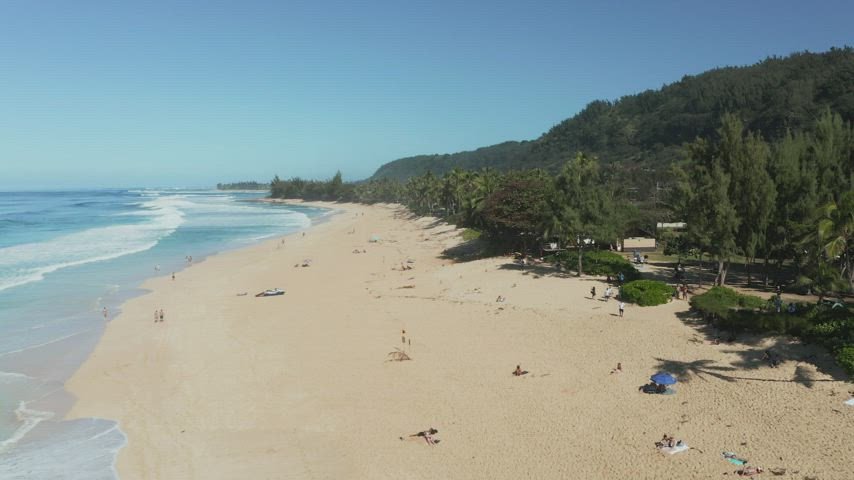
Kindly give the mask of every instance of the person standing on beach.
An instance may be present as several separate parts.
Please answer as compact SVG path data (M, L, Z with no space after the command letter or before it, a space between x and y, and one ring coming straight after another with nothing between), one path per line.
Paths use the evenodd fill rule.
M401 336L402 344L406 344L406 332L404 328L401 333Z
M625 305L625 303L621 301L619 304L619 317L623 317L624 313Z
M154 321L156 324L159 320L159 313L157 309L155 309L154 314Z
M172 276L171 277L174 282L175 279L175 274L176 273L172 272Z
M590 291L591 299L595 299L596 293L596 288L597 287L593 286Z
M164 320L165 314L163 309L161 309L159 313L159 318L160 322L163 322Z
M104 307L102 312L105 320L107 320L109 315L108 309L105 307Z

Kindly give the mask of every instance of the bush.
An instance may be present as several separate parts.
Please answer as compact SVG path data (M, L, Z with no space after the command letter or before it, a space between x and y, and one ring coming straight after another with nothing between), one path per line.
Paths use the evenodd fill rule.
M663 282L650 280L637 280L628 283L623 286L620 291L621 299L642 306L652 306L667 303L673 296L675 289Z
M481 236L481 232L470 228L465 228L462 233L462 239L465 241L469 241L477 239Z
M715 286L706 292L700 295L693 296L690 301L691 306L702 314L708 319L726 319L735 312L741 309L759 309L765 306L766 302L762 298L740 294L734 290L724 287Z
M854 376L854 344L848 345L838 349L835 356L837 362L849 375Z
M722 329L735 332L767 332L777 334L784 334L799 335L810 328L811 324L805 317L794 314L784 313L765 313L748 310L737 310L724 317L717 320L716 325Z
M602 250L591 250L583 252L583 269L585 274L602 276L609 275L613 277L617 277L619 273L623 273L626 282L639 279L641 275L630 262L621 255L613 252ZM565 268L573 271L577 271L578 259L578 251L566 251L551 257L553 261L559 262Z

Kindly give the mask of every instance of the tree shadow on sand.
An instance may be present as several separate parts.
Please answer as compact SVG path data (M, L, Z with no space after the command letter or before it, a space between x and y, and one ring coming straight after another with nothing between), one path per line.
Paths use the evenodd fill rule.
M747 372L770 368L791 369L793 361L795 367L791 379L774 379L732 374L724 374L727 381L793 382L811 389L817 382L845 382L848 378L844 372L833 360L824 348L817 345L805 344L789 336L729 332L720 330L691 312L686 311L677 313L677 317L700 333L704 339L701 343L709 345L718 342L722 353L733 355L738 358L731 362L728 368L734 371ZM709 372L706 364L694 362L684 365L672 360L674 368L681 368L689 372L698 368L698 373L721 373L720 369ZM831 378L818 378L816 371Z
M668 372L675 375L680 381L686 383L696 378L707 381L707 377L711 377L729 382L735 382L738 378L726 373L736 371L735 367L719 365L712 360L706 359L691 361L690 362L659 358L654 358L658 362L655 370Z
M511 270L523 272L526 274L532 274L540 276L546 276L562 278L566 278L575 277L575 274L563 269L557 269L554 265L546 263L539 263L523 265L515 262L508 262L499 266L499 269L504 270Z
M468 262L482 259L497 256L497 252L491 251L487 243L479 239L474 239L459 244L444 250L441 254L440 258L460 263Z

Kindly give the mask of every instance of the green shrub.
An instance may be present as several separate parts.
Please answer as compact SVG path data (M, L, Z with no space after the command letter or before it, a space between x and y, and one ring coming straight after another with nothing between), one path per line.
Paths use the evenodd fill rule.
M843 317L835 312L831 314L825 314L814 317L813 323L802 332L802 337L806 340L816 343L822 344L831 349L840 347L845 345L854 344L854 316ZM842 312L851 315L846 310Z
M675 289L663 282L651 280L637 280L628 283L623 286L620 291L621 299L642 306L652 306L667 303L673 296Z
M463 230L462 235L462 239L465 241L469 241L477 239L481 236L481 232L477 230L467 228Z
M802 316L786 313L764 313L751 310L738 310L730 312L727 316L718 318L716 324L720 329L736 332L767 332L777 334L783 334L800 335L811 327L809 320Z
M626 282L639 279L640 274L631 263L626 258L619 254L604 250L590 250L583 253L583 269L585 274L590 275L604 276L609 275L616 278L622 272ZM578 251L565 251L550 257L552 261L558 262L565 268L573 271L577 271L578 261Z
M838 349L835 356L837 362L849 375L854 376L854 344L850 344L852 345L847 345Z
M746 309L753 310L763 308L766 304L765 300L758 297L740 294L734 290L724 287L715 286L706 292L700 295L693 296L690 301L692 307L708 318L726 319L735 312L741 309Z

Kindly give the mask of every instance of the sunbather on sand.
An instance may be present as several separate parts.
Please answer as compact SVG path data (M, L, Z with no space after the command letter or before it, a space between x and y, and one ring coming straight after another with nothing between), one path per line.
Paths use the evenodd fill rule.
M517 365L517 366L513 373L514 376L521 376L526 374L530 372L521 369L520 365Z
M760 474L764 471L762 467L747 466L741 469L735 471L734 473L740 476L752 476Z
M766 350L763 355L762 359L769 362L769 364L772 368L776 368L781 362L779 358L770 350Z
M621 363L619 361L617 365L614 369L612 369L610 373L613 374L617 373L621 373L622 371Z
M431 427L430 429L416 433L417 434L412 434L407 437L412 438L424 438L428 445L434 445L440 441L439 439L433 438L433 435L437 434L438 430ZM401 437L399 438L402 440L405 438Z

